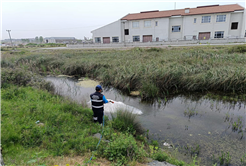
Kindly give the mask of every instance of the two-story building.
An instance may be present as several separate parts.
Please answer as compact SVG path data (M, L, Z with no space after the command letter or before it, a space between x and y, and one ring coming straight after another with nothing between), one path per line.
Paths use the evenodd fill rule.
M245 8L237 4L233 4L229 5L221 5L199 6L196 8L188 8L175 10L161 11L147 11L133 14L129 14L117 21L92 31L93 37L93 41L96 43L109 43L132 42L143 42L162 41L185 40L203 40L225 38L243 38L245 35Z

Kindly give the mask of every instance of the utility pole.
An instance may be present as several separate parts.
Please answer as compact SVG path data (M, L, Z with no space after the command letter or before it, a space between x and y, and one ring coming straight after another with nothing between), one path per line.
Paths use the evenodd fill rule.
M10 38L11 44L13 49L15 50L15 48L13 46L13 45L10 33L11 30L6 30L8 33Z

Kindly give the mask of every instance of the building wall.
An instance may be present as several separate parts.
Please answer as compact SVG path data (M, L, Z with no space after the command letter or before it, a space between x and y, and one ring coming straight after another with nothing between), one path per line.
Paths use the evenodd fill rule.
M56 43L56 40L53 38L46 38L44 39L45 43Z
M170 40L173 40L182 39L183 34L182 36L184 26L183 25L183 17L171 17L170 19L169 17L170 24L169 28ZM180 28L180 32L172 32L172 27L175 26L180 26L181 30Z
M241 31L243 27L242 24L243 26L243 13L231 13L231 22L230 20L231 24L233 22L238 22L238 29L234 30L231 30L231 25L230 23L229 35L233 37L236 36L234 37L239 36L241 36Z
M230 13L219 13L217 14L212 14L200 15L188 16L184 17L184 36L186 36L195 35L198 39L199 32L210 32L210 38L214 38L214 35L216 31L224 31L224 36L228 36L228 30L230 22ZM218 15L226 15L226 21L224 22L216 22L217 16ZM202 23L202 16L211 16L211 19L210 23ZM196 18L196 23L194 23L194 19Z
M121 20L117 20L119 21L116 21L112 23L100 28L93 31L92 30L93 36L93 42L95 42L95 37L101 37L101 44L103 41L103 37L110 37L110 42L112 42L112 37L119 37L119 41L121 41Z
M182 40L187 39L187 40L192 39L195 35L197 40L200 32L210 32L210 38L214 40L215 32L218 31L224 31L224 38L231 37L243 37L245 33L245 12L233 12L231 13L221 13L200 15L184 16L175 16L168 18L156 18L144 20L139 20L127 21L119 20L113 23L93 31L92 30L93 36L93 40L95 43L95 37L108 37L119 36L119 42L133 42L133 36L140 36L140 42L143 42L143 35L152 35L152 40L155 41L158 36L159 41ZM226 15L226 22L216 22L217 15ZM211 16L211 20L210 23L202 23L202 16ZM231 30L231 22L239 22L237 30ZM172 26L181 26L180 32L172 32ZM144 27L144 22L148 20L152 21L151 22L151 27ZM133 22L139 21L139 27L133 27ZM124 29L129 29L129 35L124 35ZM156 20L158 23L157 27L155 24ZM194 23L194 18L196 18L196 23Z
M140 36L140 42L144 41L143 40L143 35L152 35L152 40L156 42L156 38L159 38L159 42L160 41L168 40L168 31L169 19L167 18L162 18L160 19L152 19L140 20L128 21L126 28L129 28L129 35L126 36L126 42L133 42L133 36ZM151 26L149 27L144 27L145 21L151 21ZM133 26L133 22L139 22L139 27L135 28ZM156 27L156 23L157 21L157 25Z

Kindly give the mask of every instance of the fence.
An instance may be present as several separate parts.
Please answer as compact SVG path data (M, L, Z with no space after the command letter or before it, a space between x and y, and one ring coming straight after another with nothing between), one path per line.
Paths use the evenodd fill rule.
M236 43L244 43L246 42L246 38L230 38L226 37L228 38L211 39L205 40L196 40L192 39L188 40L179 40L175 39L167 41L162 41L144 42L127 42L111 43L105 44L101 43L85 44L66 44L67 48L87 48L106 47L125 47L152 46L176 45L180 45L205 44L217 44Z

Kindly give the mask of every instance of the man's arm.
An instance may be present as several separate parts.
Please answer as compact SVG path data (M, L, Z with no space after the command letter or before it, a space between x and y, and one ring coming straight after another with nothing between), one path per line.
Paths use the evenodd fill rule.
M103 101L104 103L108 103L109 102L105 97L104 95L103 97Z

